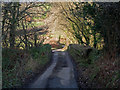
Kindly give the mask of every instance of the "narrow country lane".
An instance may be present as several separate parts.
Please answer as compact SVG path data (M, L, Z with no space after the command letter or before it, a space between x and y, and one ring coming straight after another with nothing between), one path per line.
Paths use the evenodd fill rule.
M37 77L39 78L28 87L32 88L78 88L77 83L74 76L74 71L72 63L70 58L67 52L65 51L61 51L60 49L58 50L54 50L53 53L53 62L50 67L48 67L46 71L39 77Z

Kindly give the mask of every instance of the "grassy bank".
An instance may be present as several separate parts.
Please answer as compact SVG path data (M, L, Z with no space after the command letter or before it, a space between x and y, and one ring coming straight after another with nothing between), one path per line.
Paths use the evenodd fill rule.
M98 88L96 87L107 88L112 88L119 87L120 85L120 76L119 69L118 65L119 61L120 58L118 56L117 58L113 60L110 58L105 58L107 54L103 54L102 51L99 51L93 48L89 47L82 46L78 45L71 45L70 47L69 45L68 51L70 55L71 55L74 60L76 64L76 68L78 73L78 81L79 87L88 88L86 87L94 88L92 87Z
M2 69L3 67L2 71L3 77L2 76L3 80L3 88L19 87L20 86L25 82L26 78L29 78L33 76L34 74L39 73L40 70L42 70L46 64L50 61L51 53L51 46L49 45L45 45L40 47L35 47L28 50L15 49L11 49L3 48L2 53Z

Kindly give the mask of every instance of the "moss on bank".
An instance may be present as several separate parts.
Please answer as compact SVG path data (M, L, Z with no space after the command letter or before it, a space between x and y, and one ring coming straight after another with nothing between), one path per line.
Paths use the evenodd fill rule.
M98 88L98 87L103 88L101 87L105 88L115 88L120 86L120 76L118 64L119 60L119 57L113 60L109 58L110 59L107 59L105 58L106 54L104 55L102 52L88 46L78 45L70 45L68 49L69 54L71 55L74 60L76 64L76 68L78 72L78 82L79 86L85 88L89 87L90 88L95 88L93 87Z
M51 53L51 46L49 45L45 45L40 47L35 47L28 50L12 49L3 48L2 55L2 65L3 87L4 88L19 87L25 82L26 78L28 78L32 76L34 74L38 72L39 72L40 69L44 68L45 65L50 61Z

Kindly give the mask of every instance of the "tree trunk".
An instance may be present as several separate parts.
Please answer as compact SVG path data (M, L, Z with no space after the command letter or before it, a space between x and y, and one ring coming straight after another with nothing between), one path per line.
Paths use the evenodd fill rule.
M10 36L9 40L10 44L10 48L13 48L15 43L15 25L13 25L15 24L11 25L10 32Z
M37 47L37 34L35 32L34 39L34 46Z

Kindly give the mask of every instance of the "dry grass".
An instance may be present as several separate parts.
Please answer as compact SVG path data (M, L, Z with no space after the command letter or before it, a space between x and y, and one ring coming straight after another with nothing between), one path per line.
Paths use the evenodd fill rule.
M99 87L102 88L100 87L107 88L112 88L119 87L120 85L120 72L119 74L120 67L118 66L120 63L119 64L120 57L114 58L110 58L110 55L106 53L107 54L94 54L94 52L92 52L96 49L92 49L94 50L89 54L90 55L85 57L85 56L81 54L87 51L86 50L90 48L91 47L86 47L78 45L77 46L73 45L74 46L70 46L75 48L69 48L69 50L68 50L70 54L71 54L75 61L77 65L76 67L78 72L79 72L79 85L82 85L83 87L82 83L86 86L84 87L88 87L92 88L95 87L95 88ZM83 62L90 59L96 59L90 64L88 64L87 62ZM99 58L94 58L94 56L96 56ZM77 51L78 49L79 51L79 52Z
M18 49L3 49L3 54L2 52L3 56L3 88L19 87L25 82L26 78L29 78L35 75L35 74L40 72L40 69L44 68L45 65L49 62L50 58L51 51L51 47L47 46L45 46L38 48L34 48L31 50L26 52L26 51ZM45 54L44 52L45 52L46 52ZM43 56L43 52L44 54Z

